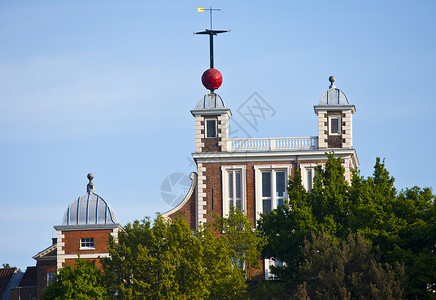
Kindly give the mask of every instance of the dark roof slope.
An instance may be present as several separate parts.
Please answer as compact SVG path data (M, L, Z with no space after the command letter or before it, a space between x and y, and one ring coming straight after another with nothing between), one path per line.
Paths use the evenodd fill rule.
M37 284L37 271L36 266L31 266L33 267L27 267L26 272L25 272L23 277L21 280L20 284L17 286L22 287L36 286Z
M16 271L17 270L14 266L14 268L4 268L0 269L0 297L2 296L11 279L13 275Z

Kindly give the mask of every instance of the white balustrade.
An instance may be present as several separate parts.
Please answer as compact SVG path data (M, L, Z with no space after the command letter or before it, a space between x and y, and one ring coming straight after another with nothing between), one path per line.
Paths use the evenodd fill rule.
M285 150L304 149L318 149L318 137L295 137L293 138L253 138L231 139L227 140L230 144L229 151L260 151L264 150L269 151Z

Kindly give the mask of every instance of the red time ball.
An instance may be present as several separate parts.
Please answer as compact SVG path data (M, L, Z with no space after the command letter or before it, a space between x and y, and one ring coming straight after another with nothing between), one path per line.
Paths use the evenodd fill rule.
M202 82L205 87L213 92L213 91L217 89L221 86L222 82L222 77L221 73L217 70L213 68L210 68L203 73L202 78Z

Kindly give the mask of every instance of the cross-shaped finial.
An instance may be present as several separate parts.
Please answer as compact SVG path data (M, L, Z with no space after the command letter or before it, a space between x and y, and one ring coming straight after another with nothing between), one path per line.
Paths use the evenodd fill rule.
M213 49L213 36L222 33L228 32L228 30L213 30L212 27L213 26L212 21L212 12L215 11L220 11L220 9L212 8L213 7L207 8L197 7L197 12L202 12L206 10L210 11L210 29L205 29L205 31L199 32L194 33L197 34L205 34L209 35L210 39L210 69L214 68Z

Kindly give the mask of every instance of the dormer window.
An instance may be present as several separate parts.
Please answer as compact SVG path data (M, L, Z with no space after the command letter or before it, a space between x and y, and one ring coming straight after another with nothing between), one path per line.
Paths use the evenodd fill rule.
M94 250L95 248L94 238L81 238L80 241L80 250Z
M214 119L209 119L207 120L206 121L206 138L216 138L217 136L216 120Z
M331 116L333 117L329 117L330 129L330 134L333 135L339 135L341 131L340 121L340 117L338 116Z

